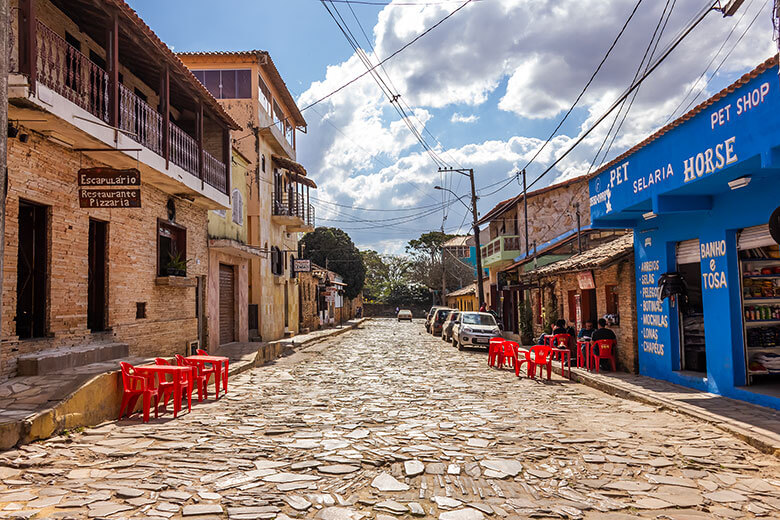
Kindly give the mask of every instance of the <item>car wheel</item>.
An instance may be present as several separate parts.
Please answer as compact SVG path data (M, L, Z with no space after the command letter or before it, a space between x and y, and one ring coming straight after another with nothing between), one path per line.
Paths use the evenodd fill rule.
M462 343L458 340L457 341L457 347L459 351L463 351L464 349L464 347Z

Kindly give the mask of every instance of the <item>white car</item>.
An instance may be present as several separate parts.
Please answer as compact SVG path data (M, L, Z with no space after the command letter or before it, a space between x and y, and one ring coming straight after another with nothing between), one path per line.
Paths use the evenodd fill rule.
M484 312L462 312L456 321L452 329L452 344L462 351L467 346L488 348L490 339L494 337L500 336L500 330L492 314Z
M403 320L407 320L411 322L413 320L413 316L411 311L406 309L402 309L401 311L400 309L397 315L397 319L399 322Z

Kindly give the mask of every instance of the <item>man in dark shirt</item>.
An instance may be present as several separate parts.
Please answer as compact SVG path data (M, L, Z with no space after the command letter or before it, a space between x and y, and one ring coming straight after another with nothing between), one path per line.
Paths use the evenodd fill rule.
M552 331L553 336L554 335L561 334L567 334L566 324L565 320L561 319L560 319L555 322L555 325Z
M598 320L598 328L591 336L591 341L604 340L616 340L616 335L611 329L607 328L607 323L605 319L602 318ZM597 346L594 344L594 353L598 354ZM613 346L613 355L615 355L614 349L617 347ZM603 359L601 363L606 363Z
M583 338L591 338L595 330L594 325L592 321L586 321L584 328L580 330L579 335L578 333L578 338L582 339Z

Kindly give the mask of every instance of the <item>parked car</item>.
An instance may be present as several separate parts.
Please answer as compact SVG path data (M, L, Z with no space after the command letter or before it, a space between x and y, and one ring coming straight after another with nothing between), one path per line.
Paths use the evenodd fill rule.
M407 309L403 309L399 311L397 315L397 319L399 322L403 320L413 321L413 316L411 311Z
M426 331L427 332L431 332L430 328L431 326L431 322L436 311L440 309L446 308L447 307L439 306L433 306L429 311L426 317L425 325Z
M454 325L460 314L460 311L455 310L455 311L450 312L442 326L442 332L441 336L444 341L450 342L452 337L452 329Z
M460 350L467 346L475 346L488 348L490 339L499 335L500 331L499 327L493 315L486 312L462 312L455 322L451 333L453 346L456 346Z
M447 308L440 308L435 312L431 321L431 325L430 330L431 334L435 336L440 336L442 332L442 327L447 317L454 310Z

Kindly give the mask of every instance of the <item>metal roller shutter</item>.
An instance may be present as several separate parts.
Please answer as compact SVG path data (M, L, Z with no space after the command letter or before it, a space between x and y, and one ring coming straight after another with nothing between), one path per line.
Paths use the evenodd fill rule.
M229 343L235 341L235 294L234 271L233 266L220 264L219 269L219 330L220 344Z
M744 250L775 245L776 243L772 238L770 234L768 224L764 224L740 230L738 237L738 250Z
M677 243L676 253L677 263L678 265L683 264L698 263L701 261L700 254L699 239L692 239Z

